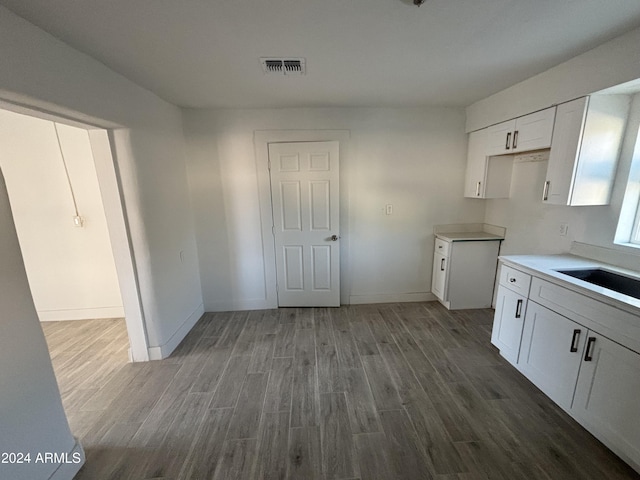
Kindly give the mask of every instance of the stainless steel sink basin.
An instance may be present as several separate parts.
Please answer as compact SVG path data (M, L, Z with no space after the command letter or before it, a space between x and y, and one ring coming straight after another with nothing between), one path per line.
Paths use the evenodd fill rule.
M597 268L593 269L571 270L557 270L557 272L579 279L583 281L603 287L625 295L640 299L640 280L632 278Z

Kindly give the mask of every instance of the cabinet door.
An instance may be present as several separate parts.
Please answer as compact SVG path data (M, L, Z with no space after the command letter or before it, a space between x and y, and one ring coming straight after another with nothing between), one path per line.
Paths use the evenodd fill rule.
M509 198L513 164L513 156L509 155L495 156L487 156L487 129L469 133L467 163L464 196L471 198Z
M520 152L548 148L551 146L552 136L554 124L556 108L552 107L541 111L517 118L512 141L512 152Z
M472 198L484 198L485 176L487 161L486 148L487 128L479 131L471 132L468 139L467 165L466 170L464 196Z
M526 314L521 349L517 366L522 373L547 395L559 405L566 409L570 409L580 366L581 356L586 339L587 329L572 321L552 311L529 300Z
M488 127L487 132L487 146L486 155L498 155L512 152L513 133L515 130L515 119Z
M640 395L640 355L610 340L590 331L587 336L589 340L583 358L571 412L583 425L625 459L634 463L636 467L640 466L640 403L638 399Z
M630 100L627 95L591 95L589 100L573 181L569 204L573 206L586 205L604 205L609 203L612 190L621 147L629 112Z
M588 97L583 97L572 101L558 105L555 124L553 130L553 144L549 153L549 164L547 168L547 179L544 186L542 201L556 205L567 205L569 201L575 168L588 102Z
M498 292L496 300L496 306L491 341L500 351L500 354L512 364L516 364L518 360L523 330L527 304L527 298L510 290L504 286L500 286Z
M446 293L446 288L448 265L448 258L438 252L434 252L434 259L432 281L432 293L442 301L446 301L445 295Z

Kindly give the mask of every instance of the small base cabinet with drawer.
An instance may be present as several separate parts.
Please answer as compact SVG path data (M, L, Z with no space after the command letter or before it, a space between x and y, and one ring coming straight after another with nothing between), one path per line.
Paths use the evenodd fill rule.
M640 326L640 317L605 304L595 299L525 273L503 264L491 342L500 349L500 353L534 384L589 431L640 473L640 354L632 349L640 350L633 338ZM530 291L517 293L509 288L509 279L514 279L512 283L518 285L518 279L530 279ZM521 298L526 309L523 322L514 314L512 301Z
M432 292L443 305L450 310L462 309L487 308L491 306L499 246L502 239L484 240L446 241L436 237L435 244L432 277Z

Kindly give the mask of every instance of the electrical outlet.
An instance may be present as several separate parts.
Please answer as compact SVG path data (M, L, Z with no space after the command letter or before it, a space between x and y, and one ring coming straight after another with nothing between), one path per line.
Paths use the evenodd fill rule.
M392 215L393 213L393 205L391 204L387 204L385 208L386 208L386 215Z
M569 225L566 223L562 223L560 224L560 228L559 230L560 236L566 236L568 232Z

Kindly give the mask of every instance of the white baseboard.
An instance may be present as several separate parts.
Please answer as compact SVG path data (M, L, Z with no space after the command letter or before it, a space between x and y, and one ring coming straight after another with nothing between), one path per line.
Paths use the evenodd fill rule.
M353 305L358 304L394 303L420 302L438 300L432 292L420 292L418 293L394 294L355 295L351 295L349 298L349 303Z
M430 292L421 292L417 293L397 294L352 295L349 298L349 304L355 304L394 303L433 301L438 299ZM233 301L225 302L214 302L206 304L206 312L212 312L258 310L278 308L278 305L269 303L265 298L258 300Z
M261 299L257 300L240 300L224 302L206 302L206 312L212 312L236 311L255 310L262 310L279 308L277 304L273 304L265 299Z
M77 438L75 440L75 444L72 450L69 452L67 457L70 461L67 463L61 463L49 478L49 480L71 480L78 472L85 463L85 453ZM74 455L78 456L79 453L81 460L79 463L73 463Z
M121 305L114 307L106 307L79 309L57 310L36 311L41 322L56 321L79 320L113 318L125 318L124 309Z
M168 357L175 349L185 337L205 312L202 302L196 309L182 324L165 344L158 346L149 347L149 360L160 360Z

